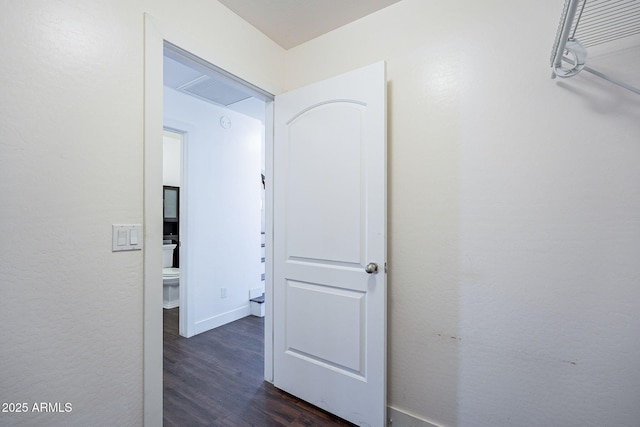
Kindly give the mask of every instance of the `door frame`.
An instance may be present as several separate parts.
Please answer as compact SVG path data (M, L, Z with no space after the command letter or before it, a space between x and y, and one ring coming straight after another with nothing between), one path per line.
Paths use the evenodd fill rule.
M144 226L143 279L143 425L149 427L161 425L163 418L163 356L162 267L162 195L158 189L162 186L163 79L163 62L165 42L182 51L188 53L201 64L262 95L265 99L265 175L266 179L265 198L265 308L264 375L266 381L273 382L273 252L273 131L274 123L273 94L235 76L216 66L203 55L199 55L199 48L190 40L186 39L180 34L162 26L151 15L144 13L144 71L143 180L143 222Z

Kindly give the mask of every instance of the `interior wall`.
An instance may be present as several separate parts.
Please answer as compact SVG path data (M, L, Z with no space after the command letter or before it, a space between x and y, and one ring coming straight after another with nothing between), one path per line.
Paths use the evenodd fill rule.
M200 56L276 94L283 86L284 50L215 1L192 1L189 5L169 0L118 0L83 2L61 0L1 1L0 6L0 47L9 60L0 62L0 195L0 233L6 250L0 258L2 277L0 349L0 396L3 402L28 402L30 412L17 414L0 413L0 424L13 426L100 425L143 425L143 252L111 252L111 224L143 222L143 199L144 11L152 14L160 26L181 40L190 40ZM33 413L35 402L71 403L71 413ZM161 249L155 251L160 266Z
M262 126L259 121L226 108L214 105L165 87L164 92L164 123L169 127L187 132L186 167L186 180L187 200L181 211L188 230L187 237L181 237L187 258L181 262L181 278L186 278L188 293L188 337L197 334L249 315L249 290L260 286L260 229L261 225L260 202L261 141ZM230 120L230 127L224 128L221 123L222 116Z
M180 187L181 169L181 135L174 132L166 131L163 134L163 185L170 186Z
M287 88L293 88L381 60L387 60L389 124L389 252L388 399L390 406L441 426L635 425L640 417L640 369L635 356L640 352L639 286L640 220L640 143L640 113L638 96L584 72L570 80L550 80L549 57L563 2L558 0L523 3L498 0L483 2L426 2L422 0L404 0L395 5L287 51ZM618 66L639 70L638 57Z

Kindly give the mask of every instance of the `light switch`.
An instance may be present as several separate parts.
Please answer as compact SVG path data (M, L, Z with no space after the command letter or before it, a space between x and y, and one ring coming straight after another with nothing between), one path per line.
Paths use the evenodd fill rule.
M112 224L112 252L123 251L132 251L141 250L143 245L142 226L141 224Z
M138 245L138 230L134 228L133 227L130 231L130 237L129 241L130 245Z
M117 245L119 246L123 246L127 244L127 230L123 228L121 228L117 230Z

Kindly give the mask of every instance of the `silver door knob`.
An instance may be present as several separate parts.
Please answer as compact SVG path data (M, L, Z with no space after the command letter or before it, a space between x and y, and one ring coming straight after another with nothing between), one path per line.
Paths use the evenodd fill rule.
M365 268L365 271L370 274L377 274L378 272L378 265L375 263L368 263Z

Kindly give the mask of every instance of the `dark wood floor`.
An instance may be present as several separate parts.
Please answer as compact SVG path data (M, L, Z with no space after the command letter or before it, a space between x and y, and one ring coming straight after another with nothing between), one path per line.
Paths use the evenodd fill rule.
M250 316L188 339L178 336L178 309L164 310L164 426L226 426L230 427L253 426L354 426L349 423L277 389L263 380L263 338L264 318Z

